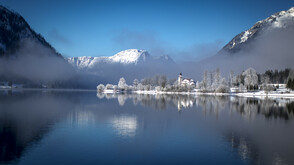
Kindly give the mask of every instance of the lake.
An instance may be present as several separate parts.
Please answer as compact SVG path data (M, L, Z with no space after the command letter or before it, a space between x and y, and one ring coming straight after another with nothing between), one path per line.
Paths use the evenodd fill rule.
M82 164L86 165L109 164L161 164L182 164L186 165L191 164L244 164L294 164L294 103L289 99L265 99L224 96L165 95L107 94L98 94L94 91L65 91L43 90L0 90L0 164L41 165L65 165Z

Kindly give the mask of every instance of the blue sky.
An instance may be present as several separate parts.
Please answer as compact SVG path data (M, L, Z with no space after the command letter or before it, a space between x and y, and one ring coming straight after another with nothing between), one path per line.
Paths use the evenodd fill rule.
M88 1L76 0L0 0L1 4L21 14L36 32L44 36L47 41L61 53L65 56L109 56L125 49L135 48L148 50L151 54L156 55L168 54L176 60L189 59L196 59L211 55L221 48L237 34L249 28L258 21L267 17L281 10L287 10L294 5L294 1L288 0L217 0L195 1L181 0L175 1L171 0L159 1L147 0L126 1L122 0L117 1L105 0Z

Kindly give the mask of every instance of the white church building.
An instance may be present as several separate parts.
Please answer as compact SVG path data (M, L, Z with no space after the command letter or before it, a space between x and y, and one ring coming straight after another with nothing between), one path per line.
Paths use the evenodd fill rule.
M182 73L180 73L178 79L178 85L181 86L195 86L196 84L194 80L190 78L184 78L182 77Z

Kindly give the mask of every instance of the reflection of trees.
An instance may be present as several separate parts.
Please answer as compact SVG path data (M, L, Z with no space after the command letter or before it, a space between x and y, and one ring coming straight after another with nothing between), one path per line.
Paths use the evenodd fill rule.
M197 96L196 99L196 105L201 106L204 114L207 115L205 114L215 115L217 118L219 114L219 111L225 108L226 104L228 101L227 97L221 96Z
M284 119L287 120L291 118L293 120L294 116L290 109L291 106L286 106L294 103L292 102L291 104L290 100L286 101L290 103L284 104L284 100L279 100L263 99L265 100L254 98L246 98L236 97L231 103L231 107L234 111L235 110L244 116L248 119L254 119L257 114L261 114L267 118L267 119L278 118Z
M237 153L242 159L243 160L249 161L249 164L293 164L291 152L293 148L292 145L285 149L285 146L289 145L290 140L291 142L291 137L286 139L288 140L286 141L282 141L283 138L279 139L275 139L273 140L269 138L271 142L267 142L264 144L258 144L256 143L254 138L250 138L250 136L240 133L232 132L228 132L224 134L224 139L228 142L230 143L231 147L233 150L233 152ZM283 143L279 145L272 145L271 141L272 142L279 143Z
M169 107L173 107L179 110L186 108L190 108L194 106L201 106L202 110L205 115L213 115L217 117L222 110L229 110L230 113L234 112L238 112L247 119L255 119L256 115L260 114L264 116L268 119L276 118L280 118L286 120L294 118L294 103L289 100L281 99L271 100L273 99L266 99L250 98L227 96L208 96L186 95L164 94L151 95L149 94L127 94L97 94L97 98L104 98L104 97L108 99L117 98L120 105L123 106L127 99L131 99L134 105L140 104L147 107L151 107L157 109L163 110Z
M290 102L292 103L288 103L286 106L289 114L293 115L294 113L294 102Z
M229 142L232 148L242 159L243 160L247 160L255 162L259 162L260 156L256 153L259 153L258 150L252 143L248 137L244 137L237 134L235 134L232 132L224 135L225 140Z

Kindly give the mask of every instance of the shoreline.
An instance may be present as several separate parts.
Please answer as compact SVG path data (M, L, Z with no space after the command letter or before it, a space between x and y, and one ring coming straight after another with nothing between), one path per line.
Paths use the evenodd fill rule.
M197 92L172 92L158 91L152 90L150 91L132 91L129 93L140 94L159 95L165 94L170 95L192 95L196 96L199 95L218 96L235 96L244 97L263 98L285 98L294 99L294 93L278 93L270 92L266 94L264 91L251 92L239 93L231 92L233 93L225 93ZM93 89L63 89L45 88L0 88L0 91L57 91L72 92L70 91L77 92L97 92L97 90ZM114 94L113 90L107 90L101 93L108 94ZM116 93L120 93L122 92L118 92Z
M0 88L0 91L59 91L63 92L61 91L68 92L97 92L97 90L93 89L71 89L63 88L65 89L59 88Z
M131 93L142 94L149 94L153 95L160 94L170 94L187 95L202 95L219 96L231 96L248 97L265 98L287 98L294 99L294 93L282 93L284 94L278 93L267 93L267 94L263 91L254 92L238 93L216 93L194 92L173 92L155 91L134 91Z

